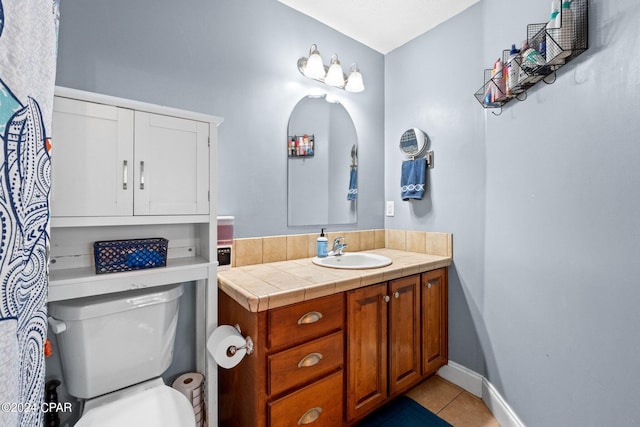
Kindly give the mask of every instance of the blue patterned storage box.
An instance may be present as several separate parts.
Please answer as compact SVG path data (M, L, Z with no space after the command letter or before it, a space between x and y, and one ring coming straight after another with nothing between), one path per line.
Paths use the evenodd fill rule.
M105 241L94 242L94 254L96 274L128 271L166 266L168 240L163 238L150 238L146 239L136 239Z

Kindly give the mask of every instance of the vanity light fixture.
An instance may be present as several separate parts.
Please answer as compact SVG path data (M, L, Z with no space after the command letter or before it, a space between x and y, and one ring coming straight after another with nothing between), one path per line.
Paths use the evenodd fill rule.
M327 67L323 64L322 59L316 45L314 43L309 50L309 57L301 57L297 63L300 73L305 76L329 85L343 89L350 92L362 92L364 87L361 73L355 63L351 65L349 76L345 75L336 54L331 57L330 67Z

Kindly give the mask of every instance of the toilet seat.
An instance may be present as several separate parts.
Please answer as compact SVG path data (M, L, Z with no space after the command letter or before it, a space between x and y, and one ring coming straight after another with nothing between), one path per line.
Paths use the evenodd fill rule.
M76 427L180 427L184 426L193 427L195 423L195 416L193 406L185 396L178 391L164 384L161 377L153 380L90 400L85 403L85 411L76 425Z

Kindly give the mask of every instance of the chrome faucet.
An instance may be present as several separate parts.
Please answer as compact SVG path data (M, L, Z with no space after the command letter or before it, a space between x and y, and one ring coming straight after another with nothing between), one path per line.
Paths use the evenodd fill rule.
M344 249L348 247L344 237L338 237L334 239L333 244L332 250L327 254L330 256L340 256L344 254Z

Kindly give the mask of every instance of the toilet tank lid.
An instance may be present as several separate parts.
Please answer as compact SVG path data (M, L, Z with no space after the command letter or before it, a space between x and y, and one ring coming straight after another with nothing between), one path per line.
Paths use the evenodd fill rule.
M68 300L52 302L49 305L49 314L55 318L68 321L88 319L123 312L130 310L152 305L166 303L177 299L182 295L183 291L182 284L178 284L109 294L88 297Z

